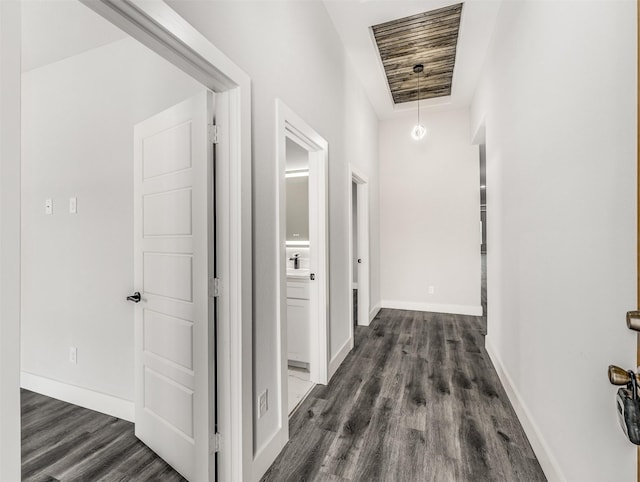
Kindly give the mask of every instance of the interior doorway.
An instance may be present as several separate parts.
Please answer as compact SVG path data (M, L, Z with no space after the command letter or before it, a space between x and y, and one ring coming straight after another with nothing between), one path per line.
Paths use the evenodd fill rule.
M251 443L251 357L250 280L248 275L250 271L250 222L247 197L250 174L250 93L248 77L162 1L149 5L136 5L86 1L87 5L112 23L130 34L131 38L141 42L180 70L202 89L210 89L218 93L216 105L219 129L211 129L211 116L193 129L199 132L190 137L201 145L210 145L214 139L219 146L216 164L216 179L222 188L214 192L205 188L192 198L192 208L206 215L192 220L191 228L198 231L198 243L207 250L208 236L214 228L207 218L215 198L217 213L215 217L220 233L216 245L220 259L213 277L207 263L191 272L199 278L193 281L191 296L197 291L200 300L204 300L203 331L195 328L191 335L204 335L194 344L193 367L189 368L189 356L185 357L183 367L175 360L172 369L185 375L190 369L196 378L205 377L199 396L193 397L195 409L203 413L214 409L205 401L217 398L220 416L217 424L208 422L192 424L201 435L193 434L197 452L190 464L192 473L186 474L192 480L215 480L216 476L210 462L215 458L220 463L220 480L244 480ZM64 222L67 228L84 214L91 215L94 205L88 201L89 195L74 196L72 192L45 199L27 204L50 221L57 214L65 217ZM100 396L99 390L79 390L80 397L85 397L85 404L103 404L102 412L118 412L123 419L133 418L126 399L115 396ZM94 351L71 346L50 364L85 365L92 354L97 357L106 353L99 348ZM194 365L204 359L208 366L213 367L206 359L217 352L223 361L218 367L219 385L224 389L217 393L215 387ZM222 313L217 339L209 336L215 329L207 312L208 295L216 298L217 309ZM97 163L97 153L112 152L113 144L102 141L93 146L93 155L84 156L83 172L91 169L91 162ZM181 229L186 226L182 219L173 218L172 225L153 215L145 218L142 224L152 220L148 227L155 230L173 227ZM11 462L0 465L0 479L19 480L20 460L7 460ZM19 454L19 432L13 431L3 433L3 445L9 454ZM110 299L114 287L99 271L93 272L87 267L87 274L101 281L103 299ZM6 355L5 359L19 370L19 350L5 350L6 339L2 339L2 350ZM132 197L122 196L120 190L113 189L102 200L120 203L122 199L130 203ZM134 286L130 282L114 289L137 299L144 299L144 294L132 293ZM77 278L69 291L89 289L95 280L87 276L88 284ZM35 142L29 140L28 147L45 145L54 135L51 129L46 129L47 138L36 137ZM90 317L100 315L103 303L96 303L92 310L84 312L85 321ZM217 429L223 431L228 438L223 451L219 451ZM17 383L6 386L11 379L3 377L2 391L18 392ZM24 261L29 250L17 243L17 259ZM5 16L2 21L17 25L20 34L20 11L12 10L16 21L12 22ZM112 325L103 322L102 341L114 331ZM97 102L92 107L105 110L113 97L105 96L106 103ZM69 235L67 239L68 243L87 242L87 238ZM205 174L196 181L213 186L212 177ZM11 86L12 94L19 98L21 90L19 83ZM157 241L167 233L155 232L146 236ZM147 271L145 277L156 281L155 288L159 288L158 277ZM76 182L79 173L72 170L64 172ZM175 419L176 425L189 431L188 423ZM22 42L18 33L15 44L18 57ZM82 255L68 246L63 254ZM91 217L97 222L110 223L94 213ZM5 411L18 419L14 405ZM23 200L33 194L30 190L22 189ZM131 309L122 295L117 294L118 301ZM214 167L204 159L204 172ZM164 341L146 339L145 349L149 349L152 341L160 342ZM148 397L156 387L147 387L144 397ZM105 160L93 167L113 166ZM76 144L87 144L84 137L78 136ZM74 1L54 3L58 5L65 3L85 7ZM66 121L61 114L66 109L59 109L59 121ZM85 194L97 186L84 186ZM79 294L71 301L77 303L83 299ZM23 135L19 133L15 137L19 145ZM189 396L190 388L177 396ZM148 91L139 90L138 94L144 98ZM218 288L223 282L227 283L224 292ZM104 360L101 368L108 368L109 362ZM15 285L20 285L20 276L16 276ZM20 156L16 156L16 164L20 167ZM163 149L155 149L161 158ZM152 288L145 280L143 288ZM79 77L87 72L76 70ZM180 43L180 50L175 50L176 42ZM180 254L187 259L190 255L185 252ZM171 148L180 144L170 141ZM71 345L76 344L76 340L67 340ZM155 409L162 411L162 402ZM105 134L104 129L96 129L101 134ZM15 203L16 210L20 209L20 203ZM102 241L109 244L107 235ZM155 213L162 213L162 209L155 209ZM12 233L19 240L18 231ZM95 253L91 253L87 258L95 257ZM131 151L132 142L126 146ZM172 267L180 269L177 262ZM160 173L156 180L166 174ZM116 349L114 355L122 354ZM19 176L15 179L20 186ZM6 371L8 364L1 367ZM182 411L176 417L183 417ZM236 376L230 377L232 370ZM53 121L49 126L56 127ZM155 86L157 82L147 84Z
M288 374L287 405L290 416L314 386L310 376L310 347L312 342L310 334L311 315L310 310L310 262L312 249L309 236L310 214L309 184L310 178L309 152L291 138L287 136L285 149L286 161L285 187L286 191L286 242L287 310L286 314L287 336L287 366Z
M328 167L328 143L312 128L282 102L278 100L276 104L278 189L278 305L280 365L279 398L280 406L279 426L282 442L288 440L288 416L302 400L313 384L326 384L328 380L329 337L328 328L328 221L327 217Z
M350 305L350 327L352 341L355 326L368 326L371 322L370 303L369 254L369 207L368 178L354 166L350 164L349 191L350 206L349 213L349 269Z
M51 3L23 2L24 71L22 77L22 260L22 303L21 314L22 388L133 422L135 436L188 480L215 480L215 460L208 452L210 427L215 427L215 344L215 312L208 314L208 279L216 277L213 268L215 220L213 209L213 143L208 140L208 126L214 123L214 93L80 3L70 1ZM78 52L56 33L39 30L54 14L61 29L71 31L78 20L91 29L77 34L86 49ZM24 456L23 462L33 476L38 467L33 458L45 458L61 444L73 442L62 435ZM40 474L56 478L73 470L70 460L59 468L42 465ZM155 88L140 90L132 79Z
M481 303L483 310L483 316L487 319L487 197L486 174L486 144L483 143L479 145L480 197L481 240Z

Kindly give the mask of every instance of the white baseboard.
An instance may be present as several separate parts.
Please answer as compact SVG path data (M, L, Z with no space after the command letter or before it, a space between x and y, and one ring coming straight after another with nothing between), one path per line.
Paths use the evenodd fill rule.
M370 312L369 321L370 324L376 316L379 312L381 308L380 304L375 304L377 305L373 306Z
M251 481L258 482L270 467L282 450L288 441L284 428L280 427L272 436L269 440L264 443L257 451L253 459ZM349 353L353 347L353 337L349 337L331 360L329 364L328 380L330 380Z
M485 336L485 347L500 379L504 388L536 456L549 482L566 482L566 478L562 472L558 463L539 430L538 427L521 397L513 382L492 345L489 336Z
M286 444L284 429L280 428L256 453L253 460L251 478L252 482L259 482L263 476L276 459ZM287 419L284 423L288 423Z
M329 381L335 373L343 362L351 350L353 346L353 337L349 337L343 345L338 351L338 352L331 360L329 364Z
M382 308L399 309L406 310L430 312L456 314L474 316L483 316L483 310L481 305L476 306L470 305L455 305L431 303L413 302L388 300L384 300L381 302Z
M135 407L134 402L84 388L79 387L23 371L21 373L21 388L29 390L56 399L115 417L132 422L134 421Z

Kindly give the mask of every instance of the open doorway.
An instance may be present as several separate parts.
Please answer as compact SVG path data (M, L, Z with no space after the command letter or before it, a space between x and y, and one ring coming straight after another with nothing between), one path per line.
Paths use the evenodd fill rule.
M309 195L309 152L290 138L286 137L286 265L287 287L287 355L288 383L288 411L290 415L304 399L314 385L310 378L311 315L310 310L310 267L311 249L309 237L310 210Z
M358 256L358 208L357 183L352 180L351 185L351 207L352 219L350 225L352 240L350 244L352 251L351 261L352 269L352 297L353 307L351 311L353 319L352 323L354 327L358 325L358 266L362 261Z
M280 364L280 429L283 435L280 440L288 441L288 418L312 387L316 384L326 384L328 380L328 234L327 203L328 143L283 103L278 100L276 106L278 181L278 246L279 262L278 305Z
M371 323L370 302L369 256L369 238L368 185L367 177L351 164L349 180L349 197L350 201L349 218L349 251L350 255L349 272L350 301L351 305L350 315L352 319L350 324L352 341L355 326L367 326Z
M480 187L480 208L481 230L481 303L483 311L483 315L486 323L487 315L487 200L486 193L487 189L486 182L486 144L483 143L479 145Z
M229 377L251 353L244 352L247 326L251 324L243 305L242 270L231 263L248 244L239 202L250 160L248 150L241 155L237 145L249 141L248 79L202 37L193 46L194 30L163 2L134 9L88 1L94 9L134 36L130 37L76 1L22 3L29 8L52 8L56 11L40 13L39 26L70 19L70 35L96 34L88 42L81 39L53 48L55 31L24 27L25 36L34 32L47 44L44 53L23 61L22 198L22 385L53 397L136 423L136 434L189 480L215 480L219 470L221 480L242 480L245 436L230 426L251 428L251 399L242 395L252 376ZM152 420L167 427L181 441L162 448L137 432L142 419L133 408L141 402ZM116 437L109 458L116 465L132 455L133 446ZM106 460L93 459L94 468L81 467L84 478L101 479ZM65 430L49 437L57 454L69 451L57 435L71 434L59 420L55 425ZM217 451L218 430L223 430L229 441L225 451ZM167 43L185 37L179 53L166 47ZM48 457L31 453L31 470ZM133 376L136 364L141 367L142 377ZM76 470L77 461L70 460L67 470ZM34 44L24 37L21 43L28 48ZM137 252L133 238L145 246ZM219 326L215 322L215 310L221 313ZM134 337L133 305L137 311ZM65 470L56 456L57 471ZM134 338L140 351L134 357ZM151 427L151 439L159 434ZM153 42L146 34L152 28Z

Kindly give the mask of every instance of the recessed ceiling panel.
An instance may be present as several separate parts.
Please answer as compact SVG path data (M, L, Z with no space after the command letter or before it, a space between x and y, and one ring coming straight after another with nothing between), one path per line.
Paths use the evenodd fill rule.
M389 87L395 104L418 100L417 76L413 71L413 66L421 63L424 67L424 71L420 76L420 100L451 95L451 90L462 7L461 3L372 26L374 36L385 71Z

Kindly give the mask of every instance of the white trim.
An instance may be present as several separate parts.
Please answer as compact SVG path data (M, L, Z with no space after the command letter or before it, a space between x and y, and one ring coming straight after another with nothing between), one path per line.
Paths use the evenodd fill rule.
M20 239L20 211L21 195L20 191L21 121L21 75L20 66L21 44L21 2L0 1L0 215L0 344L0 481L21 481L20 392L18 388L20 381L20 261L21 254Z
M443 313L456 314L474 316L482 316L483 312L481 304L477 306L467 305L457 305L430 303L415 302L388 300L381 300L381 308L397 309L417 311Z
M329 379L331 379L340 366L346 358L350 352L353 347L354 340L352 336L351 338L347 339L343 346L339 349L337 353L331 360L329 366Z
M368 177L354 165L349 163L348 190L349 207L348 212L348 257L349 261L348 270L349 284L353 279L353 193L352 182L357 184L356 194L357 222L357 244L358 256L363 262L357 264L358 274L358 314L357 318L359 326L369 326L370 321L366 315L370 313L370 265L369 246L370 242L369 219L369 204ZM353 316L353 297L350 293L349 300L349 337L354 339Z
M228 149L228 173L229 195L222 209L227 210L228 223L218 230L226 236L227 253L221 253L220 257L229 261L228 278L223 280L224 288L222 293L228 312L220 315L220 323L225 323L228 336L228 357L219 359L218 369L219 383L228 389L219 392L219 404L228 407L228 411L220 414L222 424L230 430L222 434L223 442L219 457L221 480L245 480L251 472L253 448L252 356L252 272L251 219L251 79L205 37L163 1L129 0L79 0L84 4L216 93L227 92L229 96ZM14 156L12 166L18 168L16 174L2 171L2 181L19 186L20 156ZM20 53L20 42L2 43L3 64L9 51ZM20 88L2 84L2 94L20 100ZM19 147L21 136L15 136L8 124L2 122L0 136L2 140L10 133ZM3 378L0 393L12 390L14 385ZM10 204L19 219L19 198ZM12 277L10 286L20 286L19 274ZM20 441L11 440L10 451L17 448L19 455ZM11 253L3 247L3 255L10 254L19 259L19 248ZM8 233L12 242L19 240L19 231ZM10 342L3 337L0 353L5 353L4 344ZM19 16L11 18L19 31ZM19 117L14 117L12 124L20 126ZM11 360L19 367L19 354ZM2 294L9 283L2 283ZM3 445L1 453L8 453ZM17 393L18 384L16 376L15 388ZM18 469L20 461L17 456Z
M380 304L375 304L377 305L374 305L370 312L369 322L371 323L377 315L381 309L381 308Z
M559 464L541 433L531 414L496 352L492 344L489 336L485 336L485 348L495 368L499 378L503 386L529 441L536 456L549 482L566 482L567 480L562 471Z
M27 372L22 370L20 387L53 398L131 422L134 422L134 402L103 393L73 385Z
M288 423L289 417L287 400L288 380L287 368L288 364L286 305L286 246L292 246L286 239L286 139L294 141L309 153L309 177L310 243L310 271L317 276L311 285L310 308L310 335L314 342L310 344L310 380L316 384L328 384L329 359L329 309L328 218L328 142L285 104L279 99L275 99L276 191L276 292L277 348L279 369L277 381L278 405L278 425L274 436L259 449L254 459L253 479L259 479L275 459L289 439Z
M256 452L253 462L253 470L251 478L251 482L259 482L263 476L280 453L288 440L288 430L286 439L285 440L283 430L278 430L273 434L271 438L264 443ZM227 481L219 481L223 482Z

